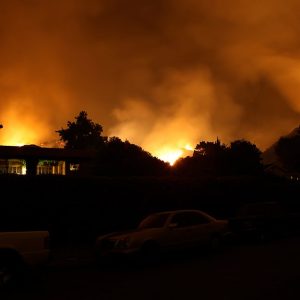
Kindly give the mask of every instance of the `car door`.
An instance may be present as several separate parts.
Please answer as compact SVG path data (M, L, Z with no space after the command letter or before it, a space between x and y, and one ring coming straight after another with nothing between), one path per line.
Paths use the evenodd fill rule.
M169 221L167 240L166 238L166 243L169 247L179 249L189 247L192 242L193 235L192 237L191 233L190 214L189 212L179 212L172 216L170 222Z
M206 216L200 212L189 212L188 216L188 220L187 235L189 239L190 246L194 246L206 244L210 241L211 236L214 230L214 224L211 219L210 219Z

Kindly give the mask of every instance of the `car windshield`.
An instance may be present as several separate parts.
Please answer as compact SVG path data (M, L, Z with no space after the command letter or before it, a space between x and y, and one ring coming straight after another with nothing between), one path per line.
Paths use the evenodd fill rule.
M158 228L163 227L166 222L166 221L169 216L169 214L154 214L156 215L152 215L143 220L138 227L139 229L152 228Z

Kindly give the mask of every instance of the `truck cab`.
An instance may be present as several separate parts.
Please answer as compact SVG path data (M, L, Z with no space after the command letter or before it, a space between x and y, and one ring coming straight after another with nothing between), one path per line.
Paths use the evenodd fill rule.
M17 232L0 232L0 289L16 282L23 276L28 269L46 264L48 261L50 256L49 241L49 231L19 231Z

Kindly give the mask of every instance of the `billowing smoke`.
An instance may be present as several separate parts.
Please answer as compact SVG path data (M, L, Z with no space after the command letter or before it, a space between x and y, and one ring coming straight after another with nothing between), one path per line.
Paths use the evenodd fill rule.
M5 126L0 131L1 144L41 143L54 146L58 136L54 131L63 127L82 110L86 110L90 118L104 126L104 135L115 135L139 145L155 155L167 159L167 155L181 155L185 149L193 148L200 140L213 140L217 138L226 143L239 138L249 139L263 150L279 137L299 125L300 107L300 2L296 0L267 0L263 1L217 0L124 0L11 0L0 2L0 123Z

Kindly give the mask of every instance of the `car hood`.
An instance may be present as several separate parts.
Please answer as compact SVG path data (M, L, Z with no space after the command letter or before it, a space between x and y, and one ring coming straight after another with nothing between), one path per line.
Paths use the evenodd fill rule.
M128 230L124 231L114 232L98 237L98 240L109 239L120 239L125 237L129 235L134 235L141 232L145 230L146 229L135 229L131 230Z

